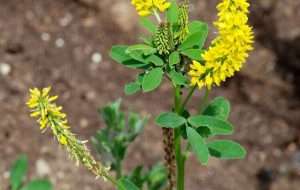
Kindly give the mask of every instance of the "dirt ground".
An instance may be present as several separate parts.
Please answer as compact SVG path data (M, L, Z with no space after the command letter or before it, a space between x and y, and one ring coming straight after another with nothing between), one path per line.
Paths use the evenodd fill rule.
M150 113L153 117L162 111L168 111L171 107L171 89L166 82L154 93L125 96L123 89L125 83L134 80L136 72L118 65L107 55L111 46L117 44L132 44L137 42L137 35L144 33L144 29L138 25L138 16L128 0L45 0L41 1L31 0L0 0L0 63L2 70L0 76L0 190L8 190L8 172L13 161L21 154L28 155L30 162L28 179L46 177L50 179L57 190L110 190L114 188L108 183L97 181L84 167L76 167L63 150L59 150L57 145L50 133L41 134L33 119L29 118L27 109L24 104L28 97L27 89L33 87L53 86L53 93L60 96L58 103L63 105L73 129L83 139L89 139L96 129L104 125L96 112L96 108L120 97L124 99L124 108L129 107L141 114ZM187 166L186 190L300 190L300 184L300 51L300 0L252 0L250 21L254 28L256 36L255 48L242 71L235 77L224 84L221 88L215 89L210 98L221 95L230 100L232 104L231 122L235 125L234 139L246 147L248 154L246 160L228 161L212 159L206 167L200 167L193 155ZM160 129L154 126L153 118L144 133L130 149L125 164L128 171L138 163L148 165L155 163L163 158ZM199 19L210 24L216 18L215 7L219 0L191 0L192 19ZM203 92L192 100L191 107L196 109L196 100ZM211 26L209 38L213 40L215 28Z

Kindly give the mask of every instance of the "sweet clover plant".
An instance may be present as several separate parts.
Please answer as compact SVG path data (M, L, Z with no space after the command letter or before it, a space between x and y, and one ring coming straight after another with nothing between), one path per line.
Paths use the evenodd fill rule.
M205 49L205 44L208 33L208 24L201 21L189 21L189 4L188 0L177 2L173 0L131 0L141 18L139 23L149 30L150 35L140 37L142 43L129 46L123 45L113 46L109 54L117 62L128 68L140 70L136 80L127 84L124 89L127 95L133 94L139 91L146 93L156 90L166 78L173 90L173 106L156 116L155 124L162 129L165 154L164 159L164 167L158 167L160 171L165 171L167 178L166 190L184 190L185 163L193 151L201 164L206 166L211 156L223 159L234 159L245 158L246 152L242 146L231 140L224 140L219 137L233 134L233 126L228 120L230 109L229 101L221 97L217 97L212 102L207 102L211 90L218 87L229 77L233 77L235 73L241 69L248 56L248 51L252 50L253 36L252 28L247 24L248 20L247 16L249 4L246 0L223 0L218 5L218 19L214 24L218 29L218 36L211 43L209 47ZM60 112L62 108L54 103L57 96L49 96L50 86L41 91L36 88L30 90L31 99L26 103L32 110L31 116L38 117L40 128L44 131L49 128L54 134L61 146L65 148L76 161L84 165L97 176L110 181L122 190L133 190L142 189L144 183L148 184L148 189L160 189L161 187L151 187L150 183L159 174L151 176L151 172L156 171L150 169L149 173L143 174L142 167L138 167L130 174L122 174L122 164L128 144L132 142L141 132L145 121L135 114L129 113L128 118L124 119L124 113L119 111L120 101L103 108L100 112L107 125L106 129L98 131L92 140L101 158L101 162L97 162L85 145L86 141L79 141L67 125L66 114ZM202 98L199 98L199 107L197 112L193 113L188 110L188 104L197 89L205 89ZM116 172L116 179L110 174L109 169ZM157 22L152 22L148 17L153 15Z

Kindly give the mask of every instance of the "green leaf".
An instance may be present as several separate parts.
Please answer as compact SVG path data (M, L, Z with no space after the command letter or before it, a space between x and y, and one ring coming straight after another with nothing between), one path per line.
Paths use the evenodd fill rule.
M196 155L201 164L202 165L206 165L208 161L209 156L209 152L204 139L192 128L191 127L187 127L187 134L188 140L192 147L195 152Z
M12 188L12 190L16 190L19 189L19 188L23 182L23 180L26 174L28 161L27 162L27 158L24 156L20 156L17 161L13 164L11 171L10 182L10 184Z
M219 135L229 135L233 133L233 128L231 124L229 122L218 119L210 116L202 115L198 115L196 116L192 116L188 118L188 121L192 126L197 127L204 126L208 127L211 131L213 133Z
M159 57L153 54L149 56L146 60L149 62L154 63L156 66L160 66L164 65L164 61Z
M149 168L149 169L145 175L145 177L147 184L147 189L150 190L162 190L167 182L166 170L163 164L161 163L159 163L155 165Z
M147 60L147 56L144 55L142 51L133 51L129 53L130 57L135 60L138 61L143 62L141 63L149 64L149 62Z
M200 21L193 21L189 23L188 26L190 33L193 33L201 31L201 30L206 31L208 30L208 26L207 24Z
M123 178L119 179L118 182L122 184L127 190L139 190L132 182L127 179Z
M23 190L52 190L53 188L51 183L47 180L35 180L33 181L32 181L22 188L20 189Z
M246 152L244 148L239 144L233 141L227 140L218 140L211 142L207 143L207 146L209 150L210 155L218 158L227 159L238 159L243 158L246 156Z
M122 64L127 67L132 68L141 68L143 69L148 67L150 65L146 63L145 63L132 59L133 58L129 55L125 53L125 50L129 47L125 46L121 46L120 45L116 46L113 46L109 53L112 58L119 63Z
M130 95L135 93L140 90L141 90L141 85L137 84L139 83L133 82L132 83L126 84L125 88L124 92L125 90L126 95Z
M179 63L180 61L179 53L177 52L173 52L169 57L169 62L170 66L174 65Z
M221 120L227 120L228 117L230 112L230 105L229 101L225 99L222 97L217 97L210 103L206 109L203 114L206 115L208 115L217 118Z
M138 74L136 78L136 82L140 84L141 86L145 75L145 73L140 73L142 74Z
M213 136L216 135L212 133L210 129L210 128L203 126L199 127L197 127L196 130L199 135L201 135L201 137L206 138L208 138Z
M176 128L182 125L186 122L186 119L180 116L176 113L162 113L158 115L155 121L156 124L161 127Z
M201 40L200 39L197 45L198 47L196 48L202 49L202 47L203 47L208 34L208 25L205 23L198 21L191 21L193 22L189 23L189 30L191 34L196 33L201 31L204 32L203 37Z
M193 60L199 60L197 61L203 60L202 55L204 52L203 50L197 49L186 49L188 50L184 50L180 53L192 59Z
M152 34L156 34L157 29L153 23L147 18L141 18L140 20L140 24L147 28Z
M163 73L162 68L156 68L149 71L149 72L144 75L144 78L142 84L142 88L144 92L149 92L155 89L160 85L162 81Z
M187 78L185 77L187 76L181 75L183 74L177 72L174 70L173 69L170 73L172 78L172 81L174 85L184 85L185 87L189 87L189 82Z
M125 50L125 53L129 54L136 51L141 51L145 56L153 54L157 51L156 48L154 48L151 46L143 44L136 44L138 45L134 45L129 47Z
M166 14L167 18L167 20L173 28L178 22L179 13L179 9L177 3L173 0L170 0L171 5L167 10Z
M153 38L144 36L142 36L139 38L147 44L151 46L153 45Z
M192 48L194 46L199 44L199 42L205 41L205 33L204 31L200 31L195 33L194 33L187 37L187 39L178 47L178 51L187 50L185 49Z

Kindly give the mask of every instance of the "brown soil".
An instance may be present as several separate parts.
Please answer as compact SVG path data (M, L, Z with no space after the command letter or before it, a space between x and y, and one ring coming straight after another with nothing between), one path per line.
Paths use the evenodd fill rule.
M125 96L123 92L124 83L134 80L136 72L119 65L109 58L108 51L113 44L132 44L137 41L137 35L145 32L138 24L138 17L129 0L47 0L40 1L30 0L0 0L0 63L10 64L12 71L7 75L0 75L0 189L8 189L7 172L15 159L21 154L27 155L31 163L27 180L47 176L53 183L56 190L91 190L98 189L109 190L114 188L109 184L96 179L82 167L76 167L63 150L59 150L50 133L41 134L33 119L28 117L28 111L24 103L28 98L27 88L53 85L53 93L61 96L58 103L63 105L74 131L83 139L89 139L96 129L104 125L96 112L97 107L105 105L109 101L113 101L120 97L124 99L124 108L129 107L142 114L149 113L153 116L170 109L172 92L166 82L154 93ZM235 125L235 134L231 137L246 147L248 154L246 160L228 161L212 159L206 167L200 167L194 155L187 166L186 190L297 190L300 186L300 135L299 131L300 123L300 45L300 0L265 0L252 2L250 21L254 27L256 35L255 50L251 54L247 64L239 74L214 91L210 98L221 95L229 99L233 105L230 120ZM161 130L153 125L153 118L144 133L130 149L125 164L128 171L138 163L147 165L155 163L163 158ZM210 23L217 18L215 7L217 0L192 0L192 17ZM92 54L97 52L102 55L103 59L98 65L91 60ZM197 97L195 95L190 106L196 110ZM210 39L214 38L215 27L210 28Z

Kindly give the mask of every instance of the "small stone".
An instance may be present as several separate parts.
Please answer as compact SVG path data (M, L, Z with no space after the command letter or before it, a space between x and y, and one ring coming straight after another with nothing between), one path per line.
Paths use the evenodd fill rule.
M66 26L73 20L73 16L70 14L66 14L64 17L59 20L59 24L62 26Z
M97 97L97 93L94 91L88 91L85 95L86 99L89 100L93 100Z
M79 126L82 128L87 128L89 125L89 121L85 118L81 118L79 122Z
M82 25L87 28L89 28L95 26L97 22L95 18L96 17L86 17L88 18L84 18L82 21Z
M102 60L102 55L99 53L93 53L92 56L92 61L95 63L100 63Z
M38 159L36 162L36 171L38 176L40 177L44 177L48 176L51 172L51 170L49 166L46 161L42 159Z
M0 71L1 75L6 76L7 76L11 71L12 70L10 65L6 63L0 63Z
M3 178L5 179L9 179L10 175L10 171L5 171L3 174Z
M46 42L50 40L50 38L51 38L49 33L42 33L41 35L41 39Z
M288 151L291 152L295 152L297 149L297 144L295 143L290 143L287 148Z
M63 47L65 43L64 39L60 38L58 38L57 40L56 38L55 45L60 48Z

